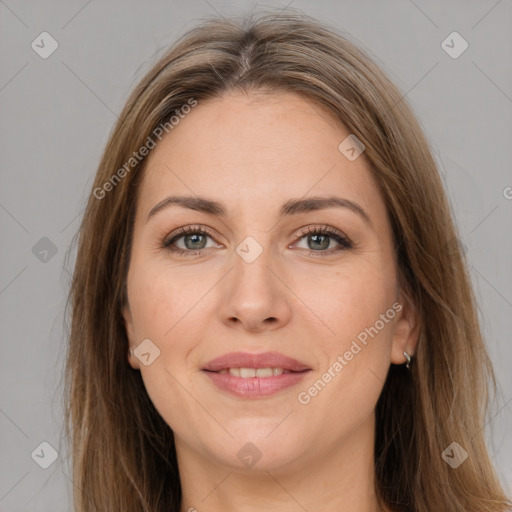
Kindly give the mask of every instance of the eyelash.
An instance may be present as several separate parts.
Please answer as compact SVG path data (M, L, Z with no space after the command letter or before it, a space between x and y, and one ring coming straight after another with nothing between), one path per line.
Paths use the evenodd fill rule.
M341 245L338 248L329 250L318 250L320 251L309 250L310 254L319 255L329 255L344 250L354 248L349 239L333 228L326 226L311 226L306 229L301 231L300 235L295 235L299 240L307 236L320 235L324 235L333 239ZM176 241L185 236L194 234L205 235L213 239L213 234L203 227L197 226L188 226L179 229L170 237L163 240L161 247L173 253L177 253L181 256L187 253L191 256L201 254L205 249L195 250L176 248L171 247Z

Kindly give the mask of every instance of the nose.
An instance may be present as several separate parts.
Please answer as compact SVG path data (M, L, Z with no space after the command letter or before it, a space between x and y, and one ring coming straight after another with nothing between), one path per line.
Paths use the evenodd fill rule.
M237 254L234 259L234 267L229 273L219 296L220 305L218 309L219 320L230 327L252 332L260 332L273 330L281 328L289 322L291 317L290 299L294 296L283 281L276 263L271 261L270 251L265 248L257 259L249 263Z

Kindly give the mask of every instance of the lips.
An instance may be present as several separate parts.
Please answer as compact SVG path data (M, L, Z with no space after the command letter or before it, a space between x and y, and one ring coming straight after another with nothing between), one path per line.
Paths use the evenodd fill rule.
M262 398L298 384L311 369L308 365L295 359L283 355L276 352L268 352L260 354L253 354L241 352L234 352L219 357L211 361L203 368L203 372L218 389L240 398Z
M267 368L281 368L290 372L300 372L312 369L307 365L297 360L283 355L277 352L269 352L258 354L254 354L243 352L233 352L221 356L213 360L206 364L203 370L213 372L218 372L232 368L252 368L256 369Z

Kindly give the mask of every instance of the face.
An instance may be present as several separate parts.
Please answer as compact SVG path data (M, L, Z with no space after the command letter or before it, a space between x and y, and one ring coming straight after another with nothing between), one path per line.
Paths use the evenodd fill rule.
M349 444L363 431L373 431L374 409L391 363L404 364L403 350L414 353L411 316L398 287L391 229L383 199L363 154L351 161L337 147L350 133L317 106L291 93L262 96L233 94L198 104L151 152L139 191L128 280L128 304L123 313L132 353L128 364L141 371L146 390L160 415L174 431L178 458L188 456L235 468L248 467L256 456L259 469L276 469L312 461ZM169 200L169 196L189 198L183 202Z

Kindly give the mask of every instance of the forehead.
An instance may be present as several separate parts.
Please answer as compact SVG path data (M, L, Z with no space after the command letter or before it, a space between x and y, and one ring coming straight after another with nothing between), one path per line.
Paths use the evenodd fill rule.
M181 193L203 195L218 198L238 209L248 208L267 209L270 202L276 202L276 207L291 197L341 194L345 197L356 200L365 207L384 207L369 167L363 157L350 161L337 148L350 134L344 126L322 107L298 94L275 92L270 94L248 93L231 93L219 98L198 103L152 151L148 157L143 181L139 192L142 208L148 210L169 193Z

